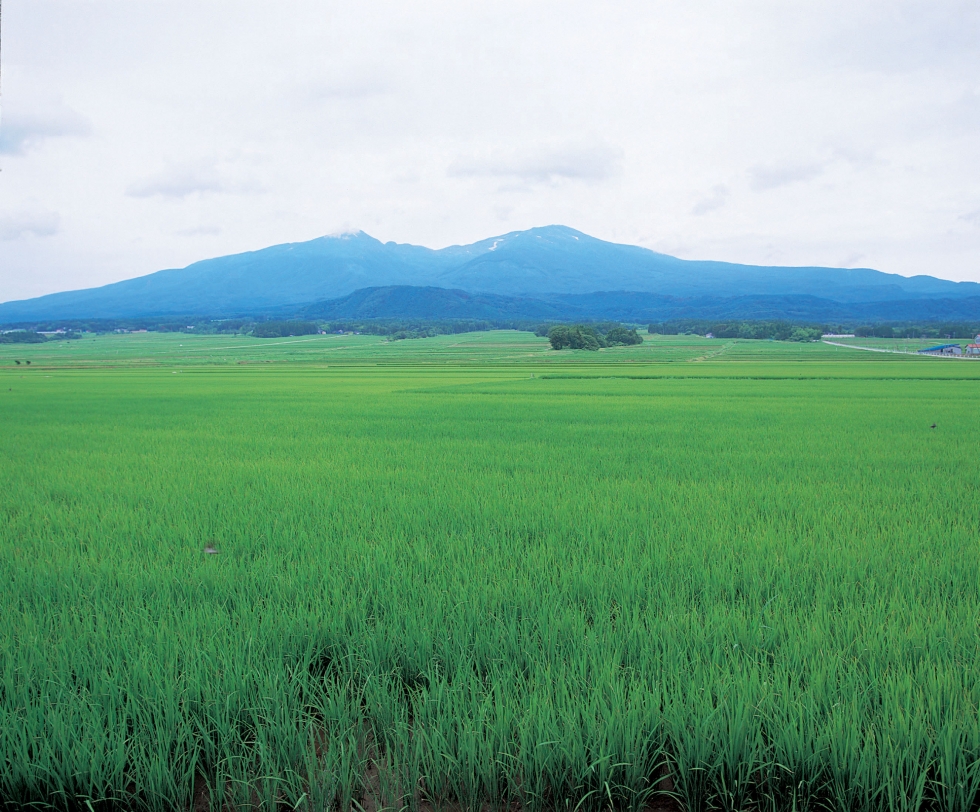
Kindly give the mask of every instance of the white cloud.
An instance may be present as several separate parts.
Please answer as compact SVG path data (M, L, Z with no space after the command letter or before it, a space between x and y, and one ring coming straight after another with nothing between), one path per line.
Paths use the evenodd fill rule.
M15 155L22 155L39 146L47 139L70 136L87 136L90 132L90 124L85 117L65 105L57 105L49 108L31 111L18 109L4 110L0 123L0 154Z
M724 185L716 185L712 190L711 194L703 198L696 203L692 210L692 214L696 216L701 216L721 208L727 203L730 193L728 187Z
M536 148L507 151L496 151L480 156L459 156L449 167L447 171L450 177L488 177L516 179L525 183L552 183L558 180L578 180L588 182L601 182L613 177L622 169L623 151L606 144L587 145L564 145L555 147L541 146Z
M376 76L370 75L362 76L348 76L321 80L310 83L306 89L306 94L309 99L316 101L359 101L383 95L391 91L390 83Z
M11 241L27 237L43 238L55 235L59 232L60 222L60 216L55 212L34 212L30 213L20 213L0 216L0 240Z
M963 214L959 218L959 219L974 226L980 227L980 208Z
M892 0L888 2L828 0L818 12L787 7L785 11L796 11L803 25L815 23L809 51L814 58L877 73L905 73L946 67L952 62L975 59L977 42L980 37L980 7L969 0ZM838 23L829 27L822 18L826 16L837 15Z
M253 181L235 180L219 170L213 162L205 161L195 161L181 164L171 165L162 171L132 183L126 188L126 194L132 197L145 198L157 196L168 198L185 198L193 194L214 193L231 193L236 194L256 191L261 187Z
M817 163L799 163L789 162L780 164L760 165L753 167L749 170L750 184L754 191L765 191L792 184L811 180L821 175L825 167Z
M214 236L220 234L222 230L220 227L213 225L202 225L194 227L179 229L173 233L179 236L191 237L200 236Z

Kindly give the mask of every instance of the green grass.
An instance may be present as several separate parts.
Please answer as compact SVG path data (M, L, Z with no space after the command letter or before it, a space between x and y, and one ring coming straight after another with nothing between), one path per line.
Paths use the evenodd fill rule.
M980 791L980 512L975 414L980 393L980 365L800 345L673 338L601 353L549 353L529 334L491 333L385 344L374 337L325 337L306 346L196 336L111 336L74 346L0 347L0 759L0 800L77 808L188 809L197 804L300 808L425 808L640 809L672 797L688 809L971 810ZM9 365L34 351L30 368Z

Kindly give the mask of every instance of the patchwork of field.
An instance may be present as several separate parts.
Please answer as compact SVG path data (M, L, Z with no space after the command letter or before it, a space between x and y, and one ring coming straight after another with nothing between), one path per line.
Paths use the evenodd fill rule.
M370 335L333 335L264 339L248 336L165 333L86 335L82 339L41 344L0 345L0 366L15 365L16 360L52 366L145 366L245 364L254 363L327 364L398 364L485 363L579 364L583 363L684 361L723 356L758 359L773 356L784 359L836 358L860 352L819 344L710 339L694 336L646 336L642 346L609 348L596 353L581 351L554 352L546 339L525 332L504 330L398 341Z
M305 344L234 338L138 335L0 348L0 760L0 803L84 809L482 809L972 810L980 797L980 469L976 429L980 366L815 345L668 337L601 353L555 352L530 334L500 332L387 343L372 336L317 336Z

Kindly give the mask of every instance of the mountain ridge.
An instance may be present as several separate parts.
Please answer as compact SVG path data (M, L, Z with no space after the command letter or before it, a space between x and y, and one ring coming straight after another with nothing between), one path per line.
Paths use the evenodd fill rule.
M906 277L870 269L745 265L708 260L684 260L641 247L603 241L565 226L545 226L439 249L378 240L360 231L203 260L182 268L166 270L96 288L55 293L33 299L0 303L0 324L48 318L159 316L174 314L231 315L254 314L337 299L367 288L419 287L549 301L555 297L616 291L695 299L728 299L741 296L810 296L846 304L937 299L957 300L980 295L980 284L945 280L925 275Z

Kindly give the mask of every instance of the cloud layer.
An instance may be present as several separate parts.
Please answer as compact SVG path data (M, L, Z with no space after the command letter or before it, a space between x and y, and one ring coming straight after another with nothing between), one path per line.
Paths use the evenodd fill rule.
M376 0L355 4L302 0L273 5L178 0L120 3L116 0L33 0L12 4L4 18L4 90L0 139L0 301L104 283L200 259L348 229L362 229L382 239L440 247L541 224L565 223L605 239L639 244L685 257L782 264L861 264L900 273L980 280L980 163L975 158L980 123L980 6L966 0L828 0L818 3L622 0L599 6L579 0L462 4L439 0L416 6Z
M0 216L0 241L10 241L28 237L40 238L53 236L59 232L60 216L54 212L34 212L32 213L22 213Z
M765 191L796 183L809 181L818 177L823 173L824 167L817 163L803 163L792 162L780 164L757 166L750 168L749 172L751 188L755 191Z
M536 148L505 152L496 152L483 156L460 156L449 165L447 174L451 177L483 177L515 179L527 183L552 183L562 180L575 180L590 183L608 180L622 169L623 151L605 144L588 145L562 145L555 147L540 146Z
M211 161L193 161L174 165L168 165L166 169L131 183L125 191L128 196L140 198L158 197L182 199L194 194L215 193L225 193L238 194L258 191L260 187L256 182L232 178L222 171Z
M86 118L70 108L61 105L45 109L35 110L27 109L21 110L16 108L10 113L5 114L0 122L0 155L23 155L33 148L39 147L48 139L70 136L87 136L90 132L90 124Z

